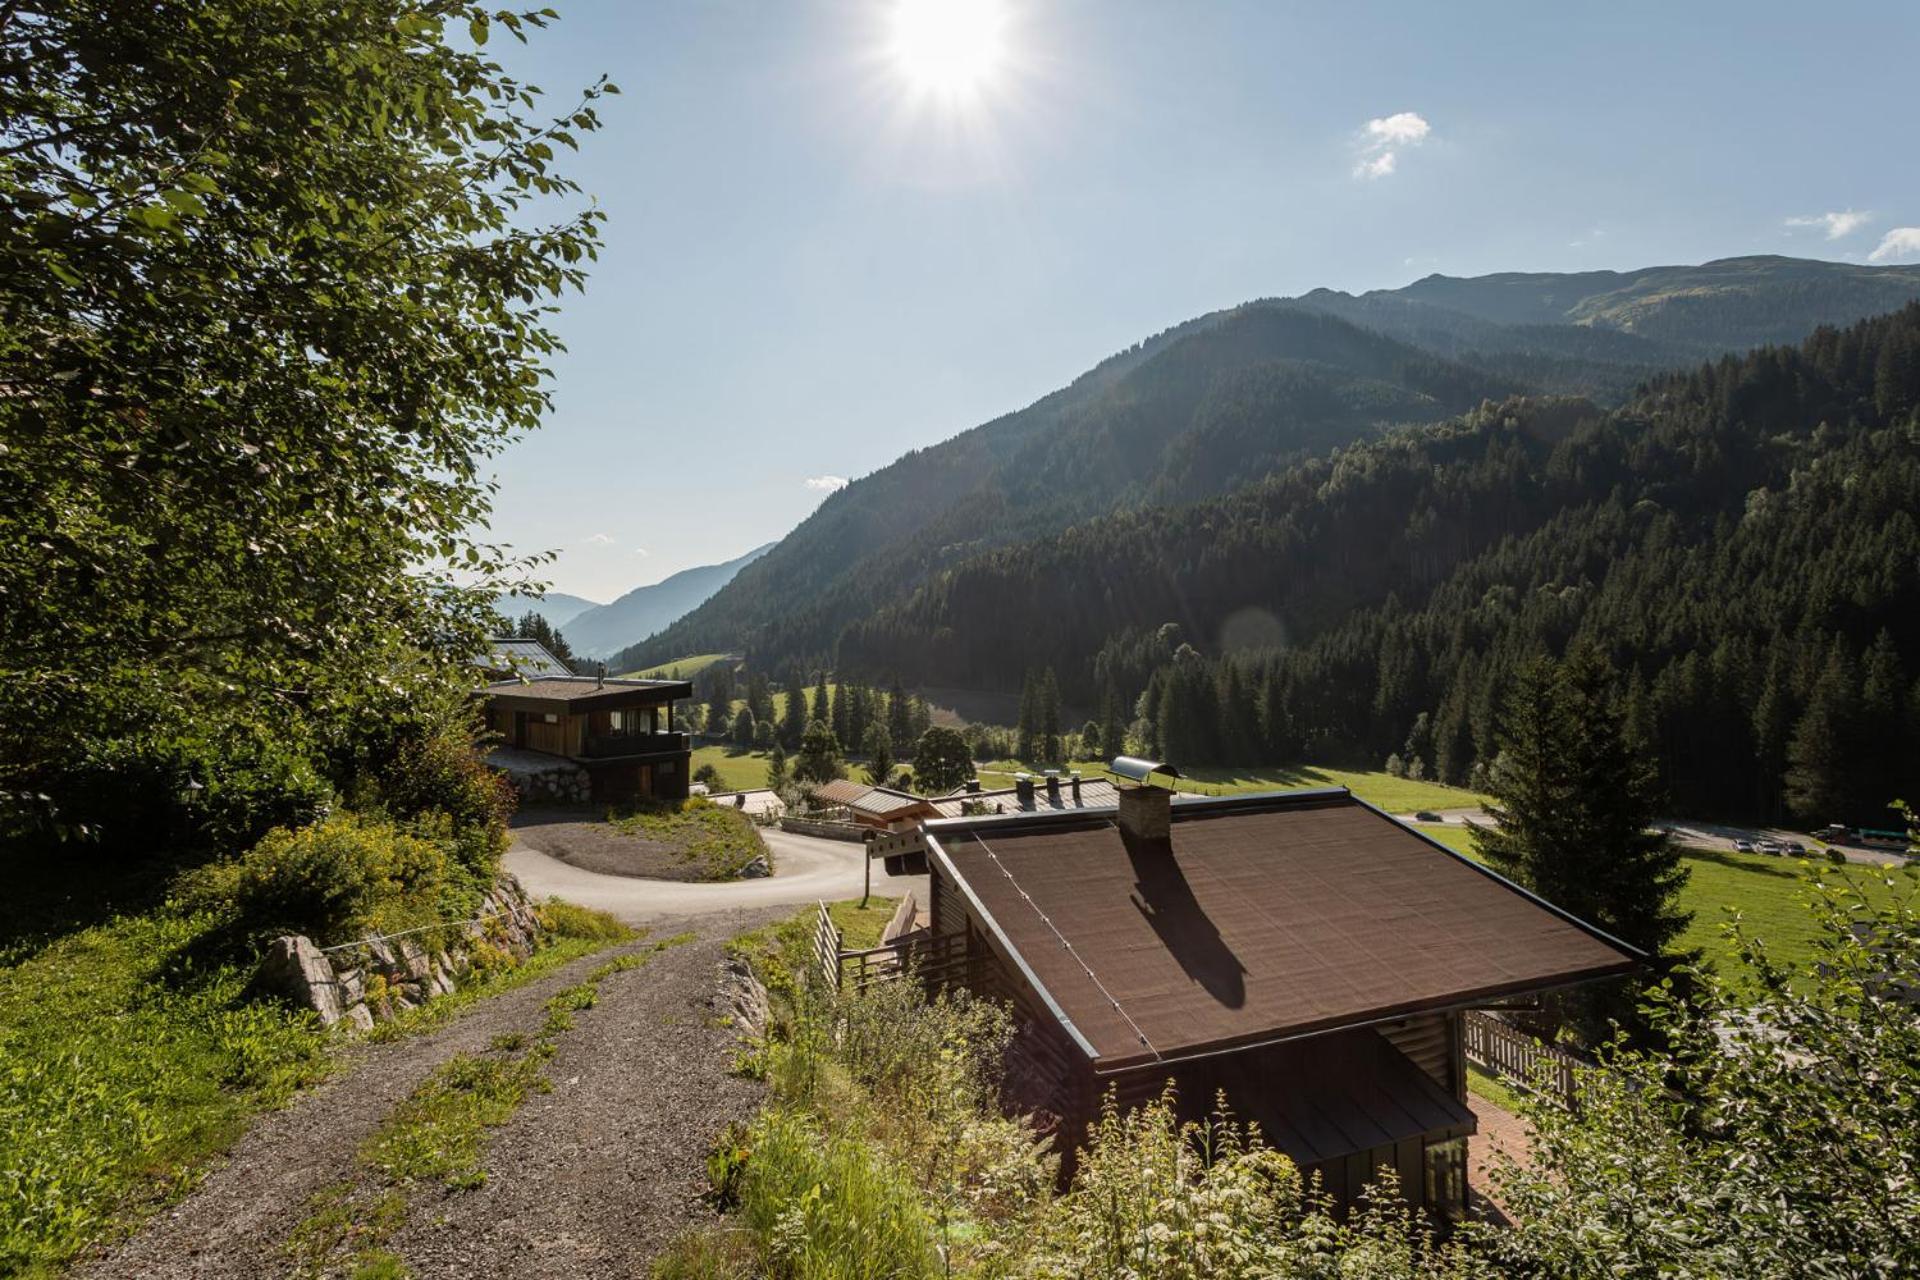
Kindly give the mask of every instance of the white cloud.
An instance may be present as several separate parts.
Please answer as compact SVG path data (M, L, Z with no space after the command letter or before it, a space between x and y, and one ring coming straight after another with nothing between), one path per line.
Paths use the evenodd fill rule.
M1844 211L1830 211L1818 215L1790 217L1785 220L1789 228L1823 228L1828 241L1842 238L1863 226L1875 216L1870 211L1857 211L1849 209Z
M610 534L601 532L590 535L582 540L582 545L605 546L613 543L617 540Z
M1886 232L1879 245L1869 254L1869 260L1875 262L1899 261L1911 257L1920 257L1920 227L1899 227Z
M851 482L847 478L828 474L808 478L803 482L807 488L825 492L832 492L846 487Z
M1355 176L1371 179L1387 176L1393 173L1396 167L1396 154L1390 150L1371 159L1363 160L1355 167Z
M1359 158L1353 171L1356 179L1371 180L1389 176L1397 170L1398 151L1422 144L1430 135L1431 127L1428 121L1415 112L1400 112L1393 115L1371 119L1365 126L1359 146Z
M1382 146L1414 145L1424 140L1431 131L1430 123L1415 112L1400 112L1388 117L1371 119L1366 127L1369 139Z

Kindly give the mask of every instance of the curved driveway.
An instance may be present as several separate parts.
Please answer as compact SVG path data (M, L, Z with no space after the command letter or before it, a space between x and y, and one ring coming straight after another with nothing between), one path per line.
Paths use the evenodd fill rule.
M515 841L505 856L505 865L536 900L552 896L609 913L627 923L745 908L793 905L858 898L863 890L864 845L800 835L773 828L760 831L774 859L774 877L722 883L689 883L600 874L574 867ZM915 888L920 901L926 901L926 877L887 877L882 864L873 866L872 893L896 898Z

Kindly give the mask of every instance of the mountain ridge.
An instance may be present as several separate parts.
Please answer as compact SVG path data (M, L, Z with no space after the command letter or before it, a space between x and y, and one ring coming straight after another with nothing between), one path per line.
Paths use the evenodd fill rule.
M596 606L573 617L563 628L569 646L582 656L598 658L609 656L660 631L725 587L738 573L778 544L769 542L727 562L684 569L657 582L632 589L604 605Z
M1505 273L1482 277L1429 276L1401 289L1260 299L1186 320L1108 358L1034 404L908 454L831 496L757 564L637 652L649 662L693 652L745 649L773 663L831 663L845 629L966 560L1118 510L1202 500L1249 484L1291 462L1407 424L1442 420L1480 400L1532 393L1584 395L1613 405L1654 374L1757 345L1750 334L1809 333L1816 325L1885 311L1920 294L1920 267L1864 267L1802 259L1750 257L1625 272Z

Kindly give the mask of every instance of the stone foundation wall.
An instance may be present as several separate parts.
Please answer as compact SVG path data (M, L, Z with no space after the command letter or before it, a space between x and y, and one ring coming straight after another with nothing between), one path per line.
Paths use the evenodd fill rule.
M308 937L296 935L274 939L264 955L254 984L258 990L281 996L298 1007L312 1009L326 1026L346 1022L362 1030L455 989L476 972L521 963L531 956L538 943L539 924L524 890L512 875L503 875L481 904L475 919L457 927L458 939L449 944L444 931L380 938L322 951Z

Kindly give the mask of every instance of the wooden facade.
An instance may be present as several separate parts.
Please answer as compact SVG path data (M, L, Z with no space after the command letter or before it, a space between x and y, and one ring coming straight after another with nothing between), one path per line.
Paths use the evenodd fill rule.
M691 696L690 682L551 677L537 680L500 681L484 687L487 726L507 746L575 761L588 773L596 802L619 802L640 799L679 800L689 795L691 739L674 728L673 702Z

